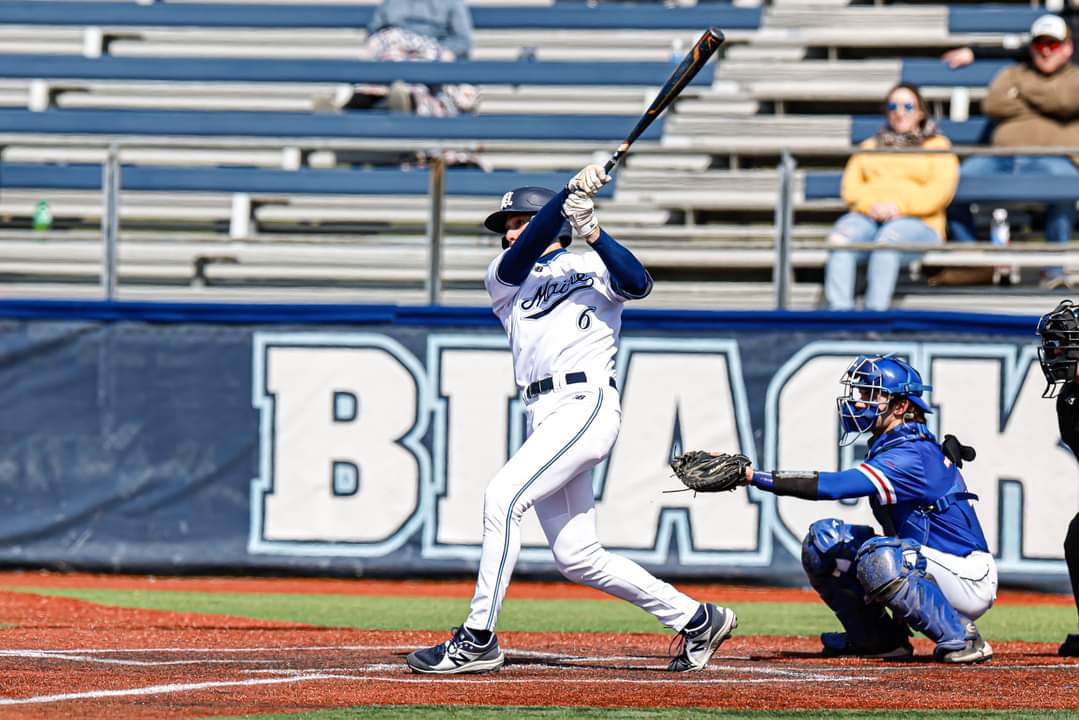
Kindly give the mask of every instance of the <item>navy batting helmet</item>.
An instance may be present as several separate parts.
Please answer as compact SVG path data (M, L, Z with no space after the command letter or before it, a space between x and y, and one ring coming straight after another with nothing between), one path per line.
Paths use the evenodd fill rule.
M509 247L504 235L506 231L506 220L512 215L535 215L549 200L555 196L554 192L546 188L535 186L526 186L511 190L503 195L499 210L489 215L484 222L484 226L490 231L503 234L503 247ZM569 226L568 222L564 222L557 237L564 247L572 241L572 232Z

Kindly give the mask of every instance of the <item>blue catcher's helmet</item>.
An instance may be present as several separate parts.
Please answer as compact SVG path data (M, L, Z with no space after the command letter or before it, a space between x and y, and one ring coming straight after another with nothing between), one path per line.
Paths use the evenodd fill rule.
M843 433L841 444L847 444L859 435L872 430L877 418L886 411L886 403L893 398L905 398L925 413L931 413L932 409L921 395L931 390L931 386L923 383L920 374L908 363L891 354L880 356L860 356L853 361L840 380L846 391L837 400L837 408ZM848 436L853 433L854 437L847 441Z
M487 216L483 225L490 231L503 234L502 248L508 247L508 243L505 237L507 219L514 215L535 215L549 200L555 196L555 192L543 187L533 186L525 186L511 190L503 195L500 204L499 210ZM569 245L572 239L572 231L567 220L559 231L558 238L563 247Z

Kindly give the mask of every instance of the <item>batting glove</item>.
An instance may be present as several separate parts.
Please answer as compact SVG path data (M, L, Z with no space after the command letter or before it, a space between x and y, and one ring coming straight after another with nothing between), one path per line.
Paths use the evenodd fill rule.
M583 192L575 191L570 194L564 202L562 208L563 213L568 220L578 236L584 238L589 238L596 232L599 226L592 198Z
M567 186L571 192L580 192L590 197L599 192L605 184L609 182L611 178L605 171L602 165L591 164L586 166L579 172L574 177Z

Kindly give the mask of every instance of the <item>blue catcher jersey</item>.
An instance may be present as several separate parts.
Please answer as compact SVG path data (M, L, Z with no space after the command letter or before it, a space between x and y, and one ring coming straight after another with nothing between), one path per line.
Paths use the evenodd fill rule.
M871 481L877 492L870 500L874 515L883 526L886 533L915 540L927 546L953 555L964 556L974 551L988 551L986 540L971 501L954 495L969 492L960 471L944 455L935 438L925 425L906 423L878 437L871 443L865 461L856 468Z

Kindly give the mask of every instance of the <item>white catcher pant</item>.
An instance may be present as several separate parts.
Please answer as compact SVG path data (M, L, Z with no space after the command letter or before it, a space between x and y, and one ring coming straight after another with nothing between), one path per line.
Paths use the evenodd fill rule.
M519 554L521 516L534 506L560 572L567 578L622 598L645 610L671 629L682 630L699 607L699 603L653 576L634 562L603 549L597 536L591 469L608 455L618 434L622 412L617 391L609 386L577 384L540 395L527 406L529 436L520 449L500 471L486 488L484 506L484 529L478 580L465 627L493 630Z
M985 613L995 602L998 582L997 570L993 556L985 552L973 552L964 557L949 554L922 545L921 552L927 561L926 573L932 576L944 595L959 614L970 620L975 620Z

